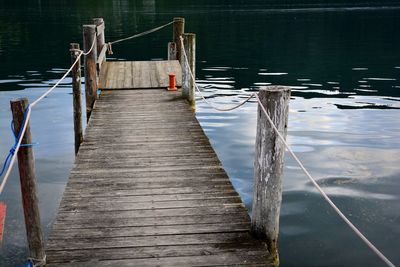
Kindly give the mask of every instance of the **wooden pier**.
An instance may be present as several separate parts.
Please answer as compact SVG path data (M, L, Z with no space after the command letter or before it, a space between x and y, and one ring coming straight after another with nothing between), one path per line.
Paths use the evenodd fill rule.
M258 104L255 148L252 213L250 217L195 116L195 34L184 32L184 18L179 18L151 30L105 44L104 20L96 17L92 24L83 26L83 52L77 43L70 44L72 66L56 84L29 105L27 97L10 100L16 142L6 159L7 170L0 186L1 194L17 156L29 256L24 266L105 266L279 266L278 242L280 209L282 198L282 176L285 147L289 151L305 173L332 207L353 230L388 266L394 266L338 209L310 175L286 143L290 93L290 87L266 86L234 106L222 108L205 101L216 110L229 111L240 107L254 97ZM75 144L76 159L65 190L52 231L45 246L41 225L35 170L35 162L31 139L30 122L31 109L53 91L70 72L72 76ZM173 41L168 43L168 60L150 61L106 61L106 51L112 52L112 44L143 36L161 29L173 23ZM81 59L84 55L86 112L88 123L83 136L81 90ZM0 206L0 218L5 212L5 206Z
M253 238L250 233L250 220L240 198L232 186L222 166L189 105L182 99L180 91L170 92L164 89L142 89L138 90L103 90L95 105L73 169L46 249L49 266L62 266L69 263L73 266L80 266L75 262L88 262L96 266L163 266L264 265L271 261L264 243Z
M175 17L173 24L173 42L168 43L168 60L152 61L106 61L106 50L112 51L110 43L105 43L103 18L93 19L94 25L83 25L84 51L79 50L79 44L71 44L72 79L76 160L72 170L50 235L45 247L40 223L32 146L21 147L18 156L21 181L22 189L26 227L31 260L35 266L99 266L273 266L279 265L278 247L279 215L281 199L281 175L284 150L275 133L268 125L263 111L259 108L257 115L257 130L253 211L251 219L195 116L195 34L184 33L184 19ZM286 135L289 93L289 88L272 87L262 89L257 98L264 111L273 114L271 118L282 133ZM14 128L19 132L29 107L27 99L18 99L11 102L14 117ZM87 127L83 136L82 121L80 58L84 54L86 112L88 121ZM23 137L24 143L30 143L29 124ZM30 162L30 169L25 166L25 162ZM154 29L168 26L173 22Z

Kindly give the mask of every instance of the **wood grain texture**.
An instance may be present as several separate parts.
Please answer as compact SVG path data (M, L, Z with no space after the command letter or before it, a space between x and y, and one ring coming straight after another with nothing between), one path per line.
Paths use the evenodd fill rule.
M84 56L85 83L86 107L87 116L87 120L89 120L95 102L97 98L97 91L98 87L97 78L97 48L96 29L96 25L83 25L83 49L85 53L89 51L93 44L93 47L91 51L88 55Z
M81 88L81 63L79 59L74 66L71 72L72 78L73 110L74 134L75 155L78 153L80 144L83 140L82 114ZM78 43L70 43L71 60L71 64L75 63L79 55L79 51L80 47Z
M20 178L22 202L24 214L27 237L27 241L29 246L29 256L38 259L43 259L45 255L44 242L41 225L39 207L39 203L37 185L37 181L35 171L35 160L32 146L23 146L19 148L17 155L18 159L18 166ZM20 132L24 122L25 113L28 106L28 98L21 98L10 101L11 109L13 117L13 126L16 134ZM30 123L28 120L26 130L22 138L21 144L32 144L32 137Z
M269 250L275 261L279 263L278 245L279 223L282 193L283 160L284 158L285 146L276 133L269 122L263 110L258 105L257 118L257 126L255 150L254 179L252 218L252 232L260 238L265 239ZM281 86L269 86L260 89L259 94L260 100L271 119L283 137L286 139L289 109L290 88Z
M180 91L175 92L153 89L103 90L95 106L59 209L47 246L48 266L211 266L221 265L252 266L267 266L272 262L264 243L255 239L250 233L250 219L239 196L230 183L229 179L190 107L182 98ZM148 65L158 68L160 61ZM137 67L142 63L126 64ZM135 72L140 76L144 72Z
M111 61L103 62L99 79L99 89L105 89L109 90L116 89L146 89L167 88L169 84L169 73L174 73L176 76L176 85L181 88L182 84L182 71L178 60L169 60L167 61Z
M173 42L175 42L176 46L176 57L179 61L182 65L183 63L181 60L182 47L181 43L180 38L184 33L185 27L185 19L181 17L176 17L174 18L173 31Z

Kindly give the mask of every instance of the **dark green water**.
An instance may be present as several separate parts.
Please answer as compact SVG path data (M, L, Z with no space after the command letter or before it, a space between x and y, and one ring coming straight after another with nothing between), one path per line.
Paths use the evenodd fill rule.
M161 3L154 1L17 1L0 1L0 155L6 155L13 142L9 127L10 123L9 100L22 95L34 100L57 80L69 66L69 42L81 42L81 25L88 23L92 17L103 17L106 22L106 39L110 41L149 29L170 21L174 16L186 17L186 31L197 33L197 77L203 91L214 103L227 105L239 102L249 92L268 84L290 85L293 89L290 107L288 140L311 173L342 210L395 264L400 264L400 169L399 165L400 155L400 10L393 1L382 1L343 7L344 1L334 1L328 5L322 0L310 5L305 1L228 1L166 1ZM358 239L327 205L301 172L293 160L287 156L285 163L284 191L281 218L280 245L282 266L383 266L382 262ZM39 180L42 222L47 236L51 228L62 193L74 160L73 150L72 102L69 79L35 109L32 116L33 137L40 144L35 147L37 174ZM254 101L234 112L218 113L199 100L197 116L247 206L251 207L256 108ZM21 266L27 253L17 173L15 169L0 200L7 203L6 233L0 251L0 266ZM166 43L171 39L171 29L167 28L158 33L113 47L115 58L136 60L166 58Z

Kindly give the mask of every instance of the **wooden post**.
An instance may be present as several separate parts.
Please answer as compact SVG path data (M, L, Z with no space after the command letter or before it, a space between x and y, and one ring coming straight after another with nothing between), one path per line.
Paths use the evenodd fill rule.
M182 70L182 96L188 100L193 109L195 109L195 84L191 75L190 71L192 72L195 78L196 71L195 68L196 55L195 50L195 45L196 35L192 33L184 33L183 38L184 48L188 59L189 67L184 57L183 51L181 54Z
M104 45L105 45L105 33L104 35L105 26L103 18L95 18L93 19L93 23L96 27L97 41L97 57L98 57L102 50Z
M73 100L73 116L74 120L75 150L75 155L78 153L80 145L83 140L82 117L81 89L81 64L79 59L75 65L72 70L72 78ZM71 43L70 45L71 59L71 63L74 63L79 55L80 47L78 43Z
M45 255L44 244L40 221L39 207L37 193L37 187L35 173L35 164L33 150L31 146L20 147L17 155L18 157L18 165L20 178L22 198L27 236L30 252L30 257L40 260L44 259ZM14 128L16 133L20 132L24 118L25 111L28 105L28 100L24 98L14 100L10 101L13 118ZM22 139L21 144L31 144L31 138L30 124L28 121L27 124L26 131Z
M84 65L85 69L85 84L86 106L87 120L88 122L90 117L96 98L97 100L97 77L96 60L97 56L96 35L96 25L83 25L83 40L84 52L88 52L91 48L94 41L95 43L93 48L89 54L85 57L85 61Z
M174 41L176 45L176 49L177 53L176 57L180 62L182 66L181 55L181 49L182 49L181 45L180 36L182 36L184 32L185 19L180 17L176 17L173 21L173 43Z
M251 221L252 231L255 236L266 241L268 249L274 259L275 264L279 265L278 243L279 223L280 210L282 197L282 182L283 162L285 147L268 121L265 114L259 105L258 107L257 116L257 126L255 150L254 178L252 216ZM287 131L290 91L290 87L274 86L271 86L260 89L259 93L259 97L263 105L281 134L286 138Z
M176 60L177 58L177 46L175 42L169 42L168 45L168 60Z

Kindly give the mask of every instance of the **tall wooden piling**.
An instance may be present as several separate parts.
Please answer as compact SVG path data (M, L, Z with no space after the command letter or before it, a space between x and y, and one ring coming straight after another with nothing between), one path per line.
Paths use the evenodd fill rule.
M279 222L280 211L282 196L282 182L283 162L285 147L268 121L264 112L259 105L257 113L257 126L255 150L254 178L253 203L251 221L253 234L266 241L269 251L273 257L276 265L279 264L278 244ZM275 86L271 86L260 89L259 97L263 105L282 136L286 138L288 118L290 91L289 87Z
M79 59L73 68L71 73L72 75L73 102L73 111L74 127L75 155L78 153L81 142L82 143L83 139L82 116L81 88L81 64ZM71 61L72 65L76 60L80 53L80 47L78 43L70 43Z
M32 146L20 146L17 156L18 156L18 165L20 177L22 199L28 243L30 251L30 257L40 260L45 259L44 241L40 221L40 217L37 192L37 186L35 172L35 164L33 150ZM18 133L23 126L24 116L28 103L27 98L21 98L10 101L15 133ZM32 142L30 124L28 120L25 133L20 144L31 144Z
M187 64L183 53L181 54L182 70L182 96L189 102L193 109L195 108L195 82L191 75L191 71L195 79L196 70L195 69L196 53L195 54L196 47L195 43L196 41L196 35L192 33L183 33L183 41L185 52L186 53L189 65Z
M84 62L85 70L85 85L86 105L87 121L89 121L90 115L92 111L94 103L97 98L97 71L96 64L97 58L96 25L83 25L83 40L84 52L87 53L92 47L93 41L94 43L93 48L87 56L85 56L85 64Z
M176 45L176 49L177 53L176 58L180 61L181 65L183 61L181 59L181 48L182 50L180 39L180 35L181 37L184 33L185 19L180 17L176 17L173 21L173 43L174 41Z

